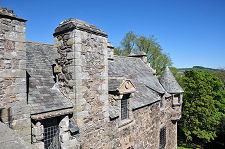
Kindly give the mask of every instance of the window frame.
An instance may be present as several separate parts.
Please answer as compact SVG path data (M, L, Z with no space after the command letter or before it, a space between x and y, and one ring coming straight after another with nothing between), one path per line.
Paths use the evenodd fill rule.
M129 119L129 105L128 101L129 97L125 97L125 95L128 96L130 96L126 94L122 96L124 97L121 99L121 120Z
M159 149L164 149L166 146L166 126L164 126L160 128L159 139Z
M180 106L182 103L182 94L180 93L178 94L173 94L172 98L172 102L173 106Z
M129 118L128 104L128 99L126 98L124 99L122 99L121 102L121 120L124 120Z

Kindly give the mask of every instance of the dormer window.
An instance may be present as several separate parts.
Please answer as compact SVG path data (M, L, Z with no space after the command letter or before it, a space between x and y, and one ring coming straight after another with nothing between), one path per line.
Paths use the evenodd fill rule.
M134 97L135 88L133 84L130 80L126 80L125 78L115 77L117 78L110 78L109 81L109 87L108 85L109 93L109 102L110 100L109 115L111 120L115 120L115 119L119 118L118 128L123 129L129 126L133 121L133 112L132 114L133 98L131 97Z

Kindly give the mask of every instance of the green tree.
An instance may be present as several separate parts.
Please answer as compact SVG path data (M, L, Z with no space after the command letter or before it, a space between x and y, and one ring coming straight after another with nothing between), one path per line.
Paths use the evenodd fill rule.
M163 54L162 51L163 50L157 40L153 35L151 35L148 37L143 36L135 34L133 31L129 31L122 40L121 43L121 47L117 47L114 52L115 55L128 55L131 53L141 52L142 51L146 53L147 55L148 61L153 69L157 69L156 70L159 75L164 70L166 66L171 66L172 64L172 62L168 54Z
M120 47L116 47L114 50L114 55L119 55L120 56L125 54L123 54L124 52Z
M183 86L183 81L184 73L180 72L179 71L177 68L173 67L169 67L169 68L176 80L182 88L184 85Z
M192 141L193 138L201 141L205 143L209 142L216 137L216 129L220 122L221 117L223 114L223 109L221 106L223 98L223 93L221 88L223 88L223 84L220 79L208 72L199 71L195 70L185 71L185 75L183 78L183 87L184 91L183 104L181 124L181 128L185 135L187 140Z
M135 52L133 51L135 47L135 41L137 37L137 35L132 32L134 31L128 31L130 32L126 33L125 37L123 38L121 42L120 42L123 48L123 55L128 55L132 52Z
M219 71L212 72L214 73L212 74L219 78L221 79L221 80L224 84L225 86L225 70L223 69L222 69Z

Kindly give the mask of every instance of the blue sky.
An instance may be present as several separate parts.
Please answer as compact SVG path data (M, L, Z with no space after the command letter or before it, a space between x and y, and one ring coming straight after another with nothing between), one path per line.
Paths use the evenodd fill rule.
M200 65L205 67L220 68L225 68L225 0L0 0L0 6L7 7L14 10L15 14L19 17L27 19L26 40L48 43L53 43L53 36L54 30L60 22L72 17L73 18L79 19L94 25L103 30L109 35L109 41L115 46L119 46L121 40L129 30L133 30L135 33L147 36L154 34L158 41L164 50L163 51L170 54L173 62L173 66L180 68L185 67L191 67L196 65Z

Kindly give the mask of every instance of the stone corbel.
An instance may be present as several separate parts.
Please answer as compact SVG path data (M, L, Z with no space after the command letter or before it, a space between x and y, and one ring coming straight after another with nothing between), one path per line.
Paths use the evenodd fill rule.
M62 72L62 67L60 65L56 65L54 68L54 73L56 73L57 74Z
M44 138L44 127L39 121L34 125L33 123L32 127L33 125L32 130L32 142L35 143L43 140Z
M115 95L112 97L116 100L121 100L123 96L123 94L119 94L121 95Z

